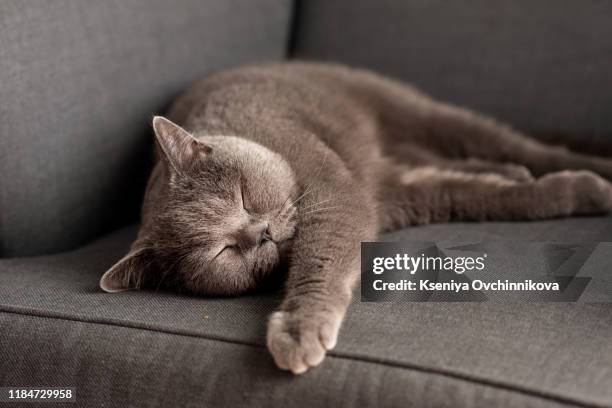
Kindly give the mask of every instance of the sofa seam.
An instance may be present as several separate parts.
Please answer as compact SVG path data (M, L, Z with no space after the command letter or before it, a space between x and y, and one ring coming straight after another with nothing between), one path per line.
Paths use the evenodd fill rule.
M289 60L293 58L295 52L297 41L298 34L299 30L299 17L302 7L301 0L292 0L290 6L289 19L286 42L285 47L285 59Z
M517 393L540 399L587 408L610 408L610 405L601 405L596 403L577 400L573 398L549 393L505 383L472 376L468 374L423 366L413 363L399 362L351 353L345 353L334 351L327 352L328 357L380 365L445 377ZM60 312L50 312L4 305L0 305L0 313L14 314L38 318L45 318L109 326L148 331L150 332L196 338L260 348L266 347L259 343L233 339L228 337L205 334L197 334L183 331L179 329L172 329L158 328L144 324L131 323L120 320L98 318L92 319L80 316L74 316L66 315Z

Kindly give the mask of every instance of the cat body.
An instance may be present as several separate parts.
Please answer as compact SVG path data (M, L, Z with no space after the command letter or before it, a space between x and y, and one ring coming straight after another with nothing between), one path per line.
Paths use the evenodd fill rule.
M172 107L167 118L155 117L154 124L159 158L150 178L144 201L141 229L131 251L102 277L101 287L109 292L150 285L161 285L205 295L233 295L252 290L270 280L284 279L285 299L269 320L267 343L277 365L298 374L320 363L334 344L359 274L360 242L375 240L378 233L411 225L453 221L531 220L580 214L599 214L612 210L612 161L542 144L489 118L452 105L441 103L409 86L366 71L336 65L295 62L254 66L221 72L193 85ZM281 274L283 262L288 266L286 276Z

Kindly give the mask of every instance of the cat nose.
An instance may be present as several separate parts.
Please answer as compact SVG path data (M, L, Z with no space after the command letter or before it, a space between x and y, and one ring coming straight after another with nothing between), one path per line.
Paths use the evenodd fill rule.
M263 223L256 228L254 228L253 235L254 233L254 238L257 245L261 245L262 242L272 239L270 237L269 231L267 223Z
M239 241L241 245L245 250L252 247L261 245L263 241L271 240L270 232L269 231L269 227L267 223L258 223L254 224L251 224L243 228L239 235Z
M269 226L266 225L266 228L262 234L262 238L261 241L271 241L272 239L269 229Z

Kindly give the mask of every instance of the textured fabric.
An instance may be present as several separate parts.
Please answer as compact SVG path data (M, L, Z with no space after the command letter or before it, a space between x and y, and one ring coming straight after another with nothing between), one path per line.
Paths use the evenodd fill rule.
M132 292L110 295L97 288L100 275L125 253L137 230L133 227L118 231L78 250L50 256L0 260L0 386L77 386L77 406L135 407L202 406L254 406L517 407L612 406L612 305L530 304L369 304L354 301L335 349L320 367L298 378L277 370L264 347L266 317L280 301L278 294L222 299L206 299L166 293ZM57 251L74 246L136 215L149 147L148 119L161 110L186 83L217 68L283 56L291 2L279 0L77 1L38 2L35 6L11 0L0 2L0 257ZM610 6L607 2L550 1L499 1L494 8L483 0L466 3L427 1L303 0L300 4L294 41L296 56L333 59L371 67L416 83L437 96L486 111L528 129L585 133L610 131L612 124L604 111L610 104ZM558 220L545 222L438 225L392 233L384 239L465 240L500 238L570 241L612 241L612 217Z
M292 50L295 58L332 60L367 67L415 84L436 97L494 115L524 130L540 132L560 132L571 135L602 134L612 135L612 116L608 113L612 102L612 19L612 3L598 0L502 0L498 1L476 0L450 2L443 0L378 0L299 0Z
M99 1L95 0L27 2L8 0L0 2L0 192L0 257L54 252L72 247L136 216L140 201L151 145L150 121L153 114L162 112L174 96L190 82L215 70L254 61L282 58L285 53L291 2L287 0L121 0Z
M330 356L318 370L297 378L276 369L263 346L216 340L195 336L177 335L115 326L0 312L0 327L8 334L0 340L0 385L19 384L76 385L76 402L65 407L101 407L114 408L135 407L282 407L417 407L421 408L492 407L498 408L575 406L558 400L418 369L377 363L338 355ZM23 338L30 339L26 348Z
M252 406L293 406L299 402L329 406L354 406L359 403L374 406L472 407L553 406L612 406L612 305L538 304L385 304L353 302L336 348L322 366L298 379L276 370L264 347L266 317L280 301L277 294L225 299L207 299L166 293L130 292L112 295L98 291L97 281L105 269L124 254L135 235L136 226L119 231L76 251L51 256L0 260L0 356L0 385L61 383L76 385L90 404L107 406L234 405L240 402ZM612 217L563 219L545 222L439 225L405 230L388 235L382 239L471 240L495 238L560 241L612 241Z

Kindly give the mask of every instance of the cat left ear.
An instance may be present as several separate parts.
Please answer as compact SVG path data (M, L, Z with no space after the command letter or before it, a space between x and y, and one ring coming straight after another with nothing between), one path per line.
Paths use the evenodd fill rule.
M164 159L178 172L190 169L201 156L210 152L211 148L193 137L190 133L171 121L161 116L156 116L153 120L153 126L158 144Z
M131 251L108 270L104 274L101 279L99 285L102 290L110 293L114 293L134 289L139 289L143 282L145 270L151 263L151 256L149 248L141 248Z

